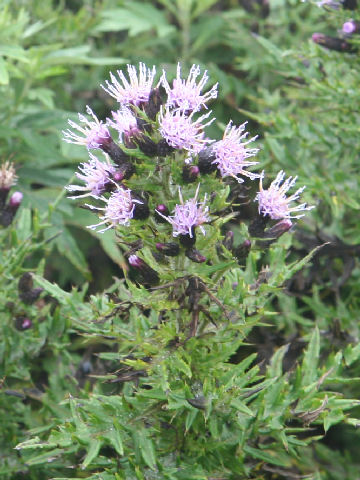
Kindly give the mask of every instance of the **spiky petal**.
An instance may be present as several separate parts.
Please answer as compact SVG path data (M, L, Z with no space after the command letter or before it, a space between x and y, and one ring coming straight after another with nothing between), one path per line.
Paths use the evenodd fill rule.
M105 192L106 187L115 171L115 167L110 163L108 158L106 155L106 162L102 162L94 155L90 153L90 159L88 163L81 163L79 167L80 172L75 173L76 177L86 185L80 186L75 184L64 187L70 192L84 192L86 193L70 197L74 199L90 196L97 197Z
M91 209L105 212L99 217L101 221L100 223L93 225L87 227L95 231L97 227L106 226L97 232L102 233L118 225L129 226L130 221L133 217L136 203L141 204L142 202L138 200L133 200L130 189L126 189L116 184L116 191L112 192L109 198L102 196L99 198L105 202L105 207L96 207L92 205L86 205Z
M303 191L306 187L304 186L298 189L293 195L286 197L286 193L296 184L297 177L292 178L291 176L284 181L285 177L285 171L280 171L277 176L268 189L264 190L262 185L263 175L260 179L260 189L255 199L258 201L258 205L259 213L264 216L268 215L272 219L276 220L296 218L300 218L306 214L294 215L291 214L302 211L311 210L315 206L309 206L305 203L298 205L294 207L290 207L290 203L298 199Z
M143 103L148 102L156 70L155 65L151 69L141 62L139 64L139 75L134 65L127 65L129 81L121 70L117 70L118 79L111 71L110 74L110 81L106 80L106 86L102 85L101 86L105 91L123 106L132 105L140 106Z
M247 145L254 141L258 137L255 137L245 140L249 133L245 131L247 122L237 127L232 125L232 121L230 121L227 126L224 133L223 139L215 143L211 148L216 157L212 163L216 165L219 170L222 177L232 176L241 184L244 180L240 177L239 179L238 175L245 176L251 179L260 178L261 175L247 171L246 168L257 164L259 163L257 162L248 161L247 159L256 155L259 150L258 148L248 148Z
M89 106L86 106L86 113L93 118L90 120L80 113L78 114L80 122L84 124L84 127L70 120L68 120L69 125L74 129L81 133L83 135L79 135L69 129L63 131L64 139L67 143L71 143L85 146L89 149L99 149L111 140L111 136L108 127L101 121L99 121L97 117Z
M181 190L179 187L179 192L180 204L175 205L174 215L170 216L165 216L158 212L162 217L172 224L173 228L173 236L176 237L179 235L188 235L193 239L193 228L199 226L202 233L205 235L205 231L202 225L210 220L208 213L209 209L206 205L206 194L202 202L197 202L200 184L198 186L194 197L184 202Z
M124 107L115 112L112 112L113 120L107 118L107 124L113 128L118 131L120 141L123 141L123 136L128 138L140 132L137 124L137 120L129 108Z
M189 115L181 109L172 110L167 107L160 112L159 121L160 127L159 129L162 136L170 146L176 149L184 149L189 153L189 157L200 152L206 145L213 141L205 137L204 128L212 123L216 119L214 118L204 124L202 122L208 118L212 114L211 110L194 121L193 116L194 112Z
M181 79L181 64L178 62L177 69L177 74L172 84L172 89L166 78L166 73L164 70L160 81L168 96L166 106L174 108L179 108L185 111L198 111L203 108L207 108L206 104L208 101L217 97L217 90L218 84L216 84L207 92L203 94L201 92L203 89L209 78L206 70L197 84L197 77L201 74L200 66L194 64L191 68L187 79Z

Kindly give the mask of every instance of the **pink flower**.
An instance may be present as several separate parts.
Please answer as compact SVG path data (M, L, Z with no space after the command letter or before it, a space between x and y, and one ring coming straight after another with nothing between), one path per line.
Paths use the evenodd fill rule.
M307 210L311 210L314 206L309 206L305 203L292 207L289 206L290 203L298 199L300 195L306 187L304 186L300 188L292 195L287 198L286 193L296 184L297 177L293 178L291 176L284 181L285 177L285 171L280 171L275 179L267 190L264 190L262 185L263 175L260 179L260 190L257 194L255 200L257 200L259 205L259 212L264 216L269 215L270 218L276 220L296 218L301 218L305 214L297 215L290 215L294 212L298 212Z
M90 162L80 164L79 169L81 173L77 172L75 174L79 180L83 181L86 184L82 186L76 185L70 185L65 188L70 192L78 192L83 191L87 193L71 197L72 198L82 198L88 196L92 196L97 197L103 193L104 193L107 184L111 181L110 178L115 171L115 167L110 164L107 155L106 158L107 162L102 162L94 155L90 153Z
M188 115L180 109L172 110L167 107L160 112L159 121L160 127L159 129L162 136L171 147L188 151L190 155L199 153L206 145L213 141L205 137L204 128L212 123L216 119L214 118L204 124L200 123L208 118L212 112L210 111L206 114L199 117L197 120L193 121L193 116L194 112Z
M108 225L97 232L102 233L118 225L129 226L131 218L133 218L135 205L137 203L141 204L141 200L133 200L130 189L126 189L116 184L117 188L108 199L101 195L100 199L106 203L105 207L96 207L92 205L87 205L90 209L102 211L105 213L100 218L101 222L87 227L93 230L103 225Z
M69 125L74 129L80 132L84 136L80 136L68 129L63 131L64 139L67 143L72 143L85 146L89 149L99 149L111 140L111 136L107 126L100 121L98 119L89 106L86 106L86 110L93 120L88 120L83 114L78 114L80 122L86 125L83 127L70 120L68 120Z
M151 70L143 63L139 62L139 75L137 74L136 67L132 65L127 65L127 69L129 78L129 82L121 70L116 71L120 81L110 72L110 77L111 81L106 81L106 88L102 84L101 87L121 104L125 106L128 105L134 105L138 106L149 100L149 98L156 70L154 65Z
M223 139L215 143L212 147L212 152L215 154L216 158L212 163L217 165L218 168L222 177L233 176L240 184L244 181L242 178L238 178L237 175L247 176L251 179L259 178L261 175L250 172L244 169L247 167L258 164L258 162L246 161L247 158L255 156L259 150L258 148L247 148L248 144L254 141L258 137L254 137L246 141L242 141L247 137L248 132L243 133L247 122L237 127L232 125L232 121L230 121L227 126L224 133Z
M114 120L107 118L107 124L113 128L118 131L120 141L125 140L124 144L133 136L139 133L140 131L137 124L137 120L129 108L124 107L115 112L111 112ZM124 135L125 139L122 139Z
M197 85L196 80L200 73L200 66L194 64L191 68L187 79L185 80L181 78L181 66L179 62L177 68L177 74L174 80L171 88L166 78L166 74L164 70L160 81L168 96L166 105L169 107L174 107L186 111L199 111L202 107L207 108L206 103L211 99L217 97L217 88L218 84L214 85L207 93L201 95L201 92L209 78L206 70Z
M173 236L175 237L179 235L189 235L192 239L193 235L193 227L199 226L202 233L205 235L205 231L202 225L210 220L208 213L209 208L205 206L206 202L206 194L202 202L198 202L197 199L200 185L198 185L194 198L188 200L184 203L180 187L179 190L180 205L176 205L175 207L173 216L165 216L158 212L162 217L172 224L173 228Z

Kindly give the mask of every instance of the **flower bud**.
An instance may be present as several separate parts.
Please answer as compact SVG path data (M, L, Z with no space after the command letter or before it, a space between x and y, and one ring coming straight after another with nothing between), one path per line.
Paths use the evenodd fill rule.
M25 291L19 294L19 298L26 304L30 305L34 303L38 298L43 291L43 288L39 287L29 290L30 291Z
M27 292L31 290L33 287L33 281L32 274L29 272L25 272L20 278L18 284L18 289L19 293L23 292Z
M228 231L227 233L226 231L225 237L222 243L223 243L224 247L228 250L232 250L233 246L234 237L234 233L232 231Z
M23 194L21 192L17 191L15 192L14 192L10 198L9 205L11 208L17 210L20 205L23 198Z
M198 178L200 173L200 170L198 166L194 165L185 165L183 168L182 173L182 177L184 181L184 182L189 183L195 182Z
M251 241L247 239L241 244L234 249L233 252L235 256L238 260L239 262L243 262L247 257L250 251L251 247Z
M289 231L293 224L292 223L290 219L283 219L278 222L272 227L265 232L265 238L277 239L278 238L282 235L288 231Z
M342 4L344 9L353 10L355 10L357 7L357 0L343 0Z
M134 165L130 162L127 161L120 164L118 169L116 170L112 176L113 180L118 183L124 180L131 178L131 177L136 171L136 169Z
M160 252L167 256L176 256L180 253L180 248L178 244L174 242L171 242L167 243L156 243L156 249Z
M153 285L157 284L159 281L159 277L158 273L139 257L136 255L130 255L128 260L130 266L134 269L137 274L136 280L140 283L144 284Z
M189 248L191 249L186 250L185 255L192 261L196 263L202 263L206 261L206 257L202 255L201 254L198 250L194 248Z
M349 52L354 50L353 46L345 40L336 37L332 37L319 33L314 33L312 36L312 40L316 43L331 50L342 52Z
M162 223L167 223L167 220L160 215L168 216L169 215L169 211L165 204L160 204L156 207L155 212L155 218L157 222ZM161 215L158 214L160 213Z
M139 148L142 152L143 153L149 157L153 157L157 155L158 153L158 147L156 143L147 136L142 133L138 133L134 138L135 143L137 144Z
M2 212L0 214L0 224L5 227L9 226L12 222L17 211L21 203L23 196L24 195L20 192L14 192L10 198L8 205L6 205Z
M198 155L198 163L199 169L202 174L207 174L217 170L217 168L216 164L212 163L215 159L216 161L216 156L211 146L200 151Z
M24 316L17 316L15 320L15 325L16 329L20 331L24 331L31 328L32 326L32 321L28 318Z

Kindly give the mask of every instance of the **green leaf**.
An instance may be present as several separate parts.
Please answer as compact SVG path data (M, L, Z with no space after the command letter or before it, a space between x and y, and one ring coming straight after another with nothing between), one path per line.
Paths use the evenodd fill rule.
M88 447L86 456L81 466L82 469L86 469L93 461L98 455L103 442L101 440L97 439L91 439L89 443L89 447Z

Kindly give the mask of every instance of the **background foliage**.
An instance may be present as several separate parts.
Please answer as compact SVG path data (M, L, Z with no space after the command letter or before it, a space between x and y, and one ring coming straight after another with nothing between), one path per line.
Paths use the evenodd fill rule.
M357 451L360 351L358 345L359 279L359 200L358 54L327 50L308 40L315 31L336 36L343 22L359 12L326 8L293 0L271 0L269 11L254 2L197 0L49 2L2 0L0 4L0 95L1 101L0 158L14 160L25 199L13 225L1 233L0 326L0 419L0 477L6 479L90 478L95 479L162 478L177 479L296 478L333 479L356 478L359 468ZM188 66L195 62L208 69L212 80L220 83L220 99L214 112L218 121L211 133L217 135L230 116L238 123L250 118L250 129L261 134L261 165L274 175L281 167L289 174L298 175L317 208L271 248L261 264L258 252L251 252L245 267L228 269L217 297L244 317L235 325L222 319L216 328L185 343L186 329L176 331L174 318L159 323L159 302L163 297L121 282L123 258L112 232L99 236L83 228L90 223L89 214L64 197L63 185L68 184L78 163L88 158L85 151L61 142L61 129L89 104L103 118L113 106L98 87L110 71L141 61L174 71L178 59ZM34 285L45 289L38 302L29 305L19 299L18 282L24 271L35 272ZM323 244L306 268L295 268L312 249ZM19 318L31 318L32 329L19 330ZM268 264L267 282L260 282L263 263ZM222 312L212 304L212 314L221 320ZM244 233L240 226L234 229L238 241Z

